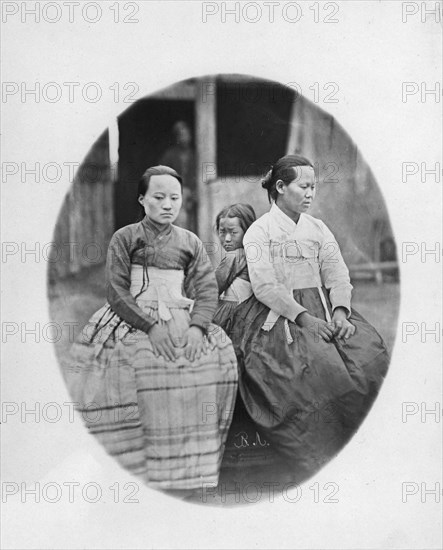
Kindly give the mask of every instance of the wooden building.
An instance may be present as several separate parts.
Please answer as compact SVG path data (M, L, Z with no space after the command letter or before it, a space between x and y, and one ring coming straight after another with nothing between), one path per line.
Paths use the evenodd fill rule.
M104 264L108 244L114 230L138 219L137 184L146 167L157 164L171 142L171 128L177 120L185 121L191 130L195 155L195 191L198 201L197 212L198 232L215 264L221 259L221 252L213 227L216 214L223 206L236 202L249 202L260 216L269 208L266 192L261 188L260 178L277 159L287 153L298 152L312 159L315 164L319 183L317 197L311 213L323 219L337 237L346 261L355 275L366 273L380 279L382 269L395 269L395 245L384 200L369 168L352 140L334 118L290 88L271 82L238 75L220 75L184 81L134 103L94 143L78 171L58 218L54 239L63 254L52 264L51 279L73 275L93 265Z

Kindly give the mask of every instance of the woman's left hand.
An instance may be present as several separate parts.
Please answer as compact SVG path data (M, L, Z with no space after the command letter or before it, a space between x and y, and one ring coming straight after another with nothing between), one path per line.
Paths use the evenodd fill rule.
M347 340L355 333L355 326L350 323L347 319L346 309L341 308L336 308L333 313L332 320L334 327L334 334L335 338Z
M191 326L185 335L185 356L189 361L193 362L195 359L199 360L202 353L205 354L207 353L207 341L202 330L196 326Z

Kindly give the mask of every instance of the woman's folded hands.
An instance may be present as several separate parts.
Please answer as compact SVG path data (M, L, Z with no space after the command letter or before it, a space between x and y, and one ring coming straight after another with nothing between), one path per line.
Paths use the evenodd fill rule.
M314 339L322 338L324 341L329 342L334 338L344 340L346 340L354 334L355 328L347 319L346 309L342 308L336 308L334 311L331 323L310 314L308 312L304 312L297 316L296 320L296 324L303 328L305 328L313 335Z
M181 339L175 339L170 335L166 326L154 324L148 332L154 353L156 357L160 356L167 360L174 362L177 358L177 348L184 348L184 354L187 360L192 361L200 359L201 355L208 353L208 341L202 329L196 326L190 326Z
M338 339L346 340L350 338L355 332L355 326L350 323L347 318L347 309L340 307L334 309L332 317L332 322L334 325L334 336Z
M190 326L184 337L185 339L184 346L185 344L185 356L188 360L192 362L196 359L199 360L202 354L206 354L208 351L208 343L204 333L202 329L196 326Z

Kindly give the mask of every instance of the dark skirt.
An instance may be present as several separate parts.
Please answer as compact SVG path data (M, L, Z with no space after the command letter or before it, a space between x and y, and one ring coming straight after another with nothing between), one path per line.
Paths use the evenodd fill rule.
M314 473L343 447L364 419L377 395L388 367L390 358L386 347L380 335L365 319L354 310L349 320L356 328L355 334L345 342L334 340L326 342L308 330L288 321L289 330L294 342L288 344L284 318L280 316L271 331L265 332L262 328L270 309L252 296L236 307L230 336L237 354L239 369L239 390L247 412L271 446L297 471ZM326 320L323 305L317 288L294 290L294 299L313 315ZM332 309L326 292L328 307Z
M251 418L244 405L240 394L238 393L234 410L232 423L229 430L226 443L225 452L223 458L222 469L231 468L248 470L256 466L261 467L271 466L275 464L276 459L276 455L269 441L267 441L259 427ZM236 311L239 306L238 302L221 300L220 299L218 307L213 319L213 323L222 328L225 333L229 336L233 328L233 323Z
M227 301L220 299L218 305L216 312L213 318L213 323L223 329L225 333L229 336L233 325L233 321L235 312L238 306L238 303L233 301Z

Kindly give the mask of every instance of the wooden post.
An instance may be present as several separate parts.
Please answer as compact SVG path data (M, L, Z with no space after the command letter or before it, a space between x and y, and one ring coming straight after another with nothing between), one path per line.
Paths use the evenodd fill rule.
M293 96L293 100L289 122L288 139L286 150L286 154L293 154L302 152L305 132L304 129L304 113L301 96Z
M210 188L209 183L217 178L216 152L216 82L214 77L208 77L198 81L195 102L195 134L196 156L196 184L198 195L198 234L204 242L212 240L211 229L213 214Z

